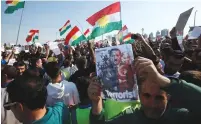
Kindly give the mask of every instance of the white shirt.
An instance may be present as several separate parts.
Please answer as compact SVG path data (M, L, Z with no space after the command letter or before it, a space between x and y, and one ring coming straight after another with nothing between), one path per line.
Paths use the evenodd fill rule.
M57 102L63 102L67 105L75 105L79 103L80 102L79 95L76 85L72 82L69 82L65 80L61 81L63 82L57 83L53 83L55 84L50 83L48 84L47 89L48 95L46 103L48 106L52 106L53 105Z
M77 65L72 65L72 67L68 67L61 70L69 72L70 76L75 73L78 69L76 66Z

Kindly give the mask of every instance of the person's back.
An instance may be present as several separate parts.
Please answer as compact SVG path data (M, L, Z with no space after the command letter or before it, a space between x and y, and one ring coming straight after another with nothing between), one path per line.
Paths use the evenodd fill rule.
M69 110L66 105L62 102L58 102L56 103L52 106L51 107L47 107L47 112L45 116L39 120L31 122L33 123L31 124L70 124L70 119L69 112L70 114Z
M73 124L76 124L76 111L75 107L79 102L79 95L76 87L74 83L66 81L62 79L62 73L60 67L56 66L52 66L52 68L47 70L47 74L51 77L52 82L49 83L47 87L48 97L46 102L48 106L51 106L57 102L64 102L68 107L72 108L71 111L71 117ZM51 65L56 65L53 63L51 63ZM73 105L73 109L72 107Z
M74 83L63 80L62 82L58 83L49 83L49 85L47 87L48 95L47 100L46 102L48 106L51 106L58 102L63 102L68 106L73 105L77 105L79 102L79 95L76 87Z

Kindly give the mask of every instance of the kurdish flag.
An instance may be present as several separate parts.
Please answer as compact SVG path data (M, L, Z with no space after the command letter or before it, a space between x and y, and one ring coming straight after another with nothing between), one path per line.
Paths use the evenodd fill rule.
M38 32L34 34L36 35L33 36L33 42L36 42L34 41L39 40L39 33Z
M26 39L27 42L33 41L34 43L36 39L38 39L39 30L32 30L34 29L30 30L28 35Z
M128 33L125 37L124 35L123 42L126 43L133 43L134 41L134 39L131 39L131 33Z
M118 34L121 33L122 33L123 36L126 36L128 33L128 29L126 25L124 25L122 29L122 30L119 31Z
M91 40L92 39L106 33L108 33L114 30L120 30L122 27L122 22L120 18L120 2L115 2L117 3L114 3L110 5L105 8L94 14L86 20L89 23L94 27L90 36Z
M126 35L123 39L124 42L126 42L130 40L131 40L131 33L130 33Z
M13 12L19 9L24 8L25 1L13 0L7 0L6 3L8 6L4 13L6 14L10 14L15 13Z
M78 27L76 25L68 34L66 37L65 42L65 43L63 44L68 45L74 46L78 44L84 40L86 40L85 36L82 34L81 33Z
M119 40L119 41L123 41L122 40L126 35L128 35L128 29L126 25L124 25L122 29L122 30L119 31L117 35Z
M88 39L88 38L90 34L90 30L88 29L84 32L84 36Z
M71 27L70 20L68 20L63 27L59 29L60 33L60 37L61 36Z

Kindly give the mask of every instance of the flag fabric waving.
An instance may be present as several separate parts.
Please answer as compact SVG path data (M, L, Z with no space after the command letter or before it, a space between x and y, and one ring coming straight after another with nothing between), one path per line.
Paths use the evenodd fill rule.
M33 42L36 42L34 41L39 40L39 33L38 32L34 34L36 35L33 36Z
M124 25L122 29L122 30L119 31L118 34L122 32L123 36L126 36L128 33L128 29L126 25Z
M106 33L108 33L114 30L120 30L122 27L122 22L120 16L120 2L115 2L117 3L114 3L110 5L105 8L94 14L86 20L87 22L93 26L93 29L91 34L90 37L92 39Z
M124 37L127 35L128 35L128 29L126 25L124 25L122 29L122 30L119 31L117 35L118 36L118 40L122 42Z
M29 42L33 40L35 42L36 39L38 39L39 30L32 30L34 29L30 30L28 35L26 39L27 42Z
M63 44L68 45L74 46L85 40L86 40L85 36L82 34L77 26L75 26L67 35L65 41L66 42Z
M8 6L4 13L7 14L11 14L15 12L15 11L19 9L24 8L25 2L26 1L12 0L7 0L6 3Z
M131 33L128 33L125 37L124 35L123 42L127 44L128 43L133 43L134 41L134 39L131 39Z
M85 36L88 40L88 38L90 34L90 30L88 28L84 33Z
M60 36L62 36L67 30L71 28L70 20L68 20L64 25L63 27L59 29L60 33Z
M131 33L130 33L126 35L123 39L124 42L126 42L130 40L131 40Z

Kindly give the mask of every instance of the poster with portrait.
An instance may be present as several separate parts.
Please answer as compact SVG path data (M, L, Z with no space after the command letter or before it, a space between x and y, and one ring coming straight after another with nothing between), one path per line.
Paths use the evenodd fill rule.
M108 99L113 99L119 101L125 102L129 101L138 100L138 92L137 81L134 69L132 64L134 59L132 48L131 44L123 44L125 45L114 46L97 49L95 50L96 60L96 69L97 75L100 80L102 87L103 85L103 90L102 92L103 98Z

